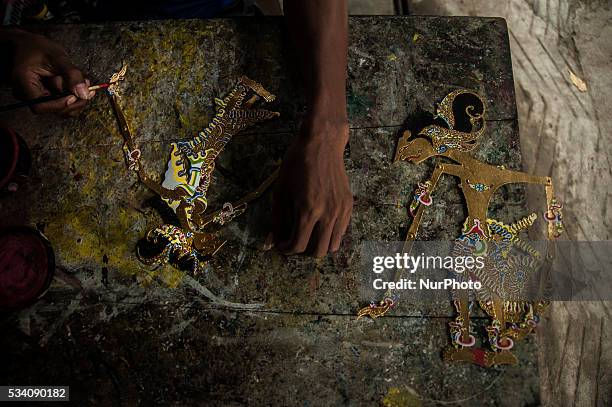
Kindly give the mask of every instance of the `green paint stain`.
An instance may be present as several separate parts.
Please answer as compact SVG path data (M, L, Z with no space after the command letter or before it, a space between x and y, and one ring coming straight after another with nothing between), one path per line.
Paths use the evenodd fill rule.
M355 118L366 115L369 110L373 104L371 100L367 97L362 95L358 95L351 90L348 95L347 99L348 109L349 118Z

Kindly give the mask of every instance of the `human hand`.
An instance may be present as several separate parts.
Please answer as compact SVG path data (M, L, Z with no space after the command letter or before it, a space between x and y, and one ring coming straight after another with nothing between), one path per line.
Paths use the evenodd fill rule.
M267 248L271 247L272 241L278 250L286 254L306 253L319 257L338 250L343 236L349 224L352 211L353 199L343 159L344 148L348 140L348 124L314 120L307 121L301 132L287 152L281 168L274 195L272 233L268 238L266 244Z
M12 53L12 66L8 69L15 96L22 100L29 100L65 91L69 91L73 94L56 100L35 105L31 108L34 113L56 113L63 116L76 116L85 106L88 101L95 95L95 91L89 91L90 81L86 79L83 74L71 61L67 53L62 47L43 36L20 30L13 30L1 34L8 38Z

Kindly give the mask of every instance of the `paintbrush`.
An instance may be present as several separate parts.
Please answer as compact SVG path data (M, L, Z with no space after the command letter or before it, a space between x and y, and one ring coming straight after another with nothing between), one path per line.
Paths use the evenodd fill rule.
M30 107L38 104L47 102L63 98L74 94L70 91L65 91L60 93L46 96L30 100L20 102L0 107L0 113L10 111L21 108L26 107ZM112 84L108 83L96 85L88 87L88 91L94 91L100 89L108 88Z

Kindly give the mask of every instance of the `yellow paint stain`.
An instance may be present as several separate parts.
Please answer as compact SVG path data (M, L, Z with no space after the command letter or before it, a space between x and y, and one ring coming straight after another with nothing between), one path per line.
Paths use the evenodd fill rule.
M35 219L30 219L32 223L44 222L46 235L54 248L58 265L73 271L86 269L96 273L106 266L111 272L112 279L135 278L141 285L160 284L173 288L180 285L184 276L183 272L166 265L153 270L139 261L136 254L136 245L148 229L161 224L161 220L153 213L153 219L128 205L129 193L127 183L125 190L117 189L115 179L117 171L127 171L122 163L114 163L107 158L94 156L87 160L80 157L79 153L67 152L69 161L75 164L75 170L82 175L82 180L65 186L66 190L59 194L52 213L37 215ZM107 264L103 262L104 255L108 259Z
M127 80L137 81L138 94L129 99L129 103L123 103L126 116L136 129L139 124L149 120L155 120L153 109L159 109L159 104L148 100L155 93L155 89L161 83L171 81L176 92L175 107L180 125L180 134L172 135L178 138L193 136L208 124L208 116L195 106L186 106L184 99L185 94L201 94L206 80L205 64L206 54L201 44L203 36L210 37L214 35L213 31L207 29L194 31L192 27L174 27L170 30L162 31L157 27L147 26L144 30L136 32L125 30L124 35L127 43L127 47L133 51L127 62L132 72L145 72L142 76L136 78L128 74ZM150 43L150 38L159 39L150 47L143 47L139 44Z
M179 286L182 281L184 277L184 273L181 271L168 266L164 266L165 271L161 275L160 273L160 278L167 286L171 288L175 288Z
M77 270L83 268L91 268L98 262L100 262L102 257L99 238L94 233L97 229L97 220L95 214L95 209L90 207L83 207L76 209L63 211L52 218L53 219L46 223L45 234L53 246L59 264L71 270Z
M388 61L396 61L397 59L397 58L396 54L392 53L388 55L387 58Z
M405 389L401 389L397 387L391 387L388 391L387 395L383 398L383 405L386 407L421 407L422 403L417 393L413 390L409 388Z
M412 39L413 44L416 44L421 38L422 40L422 36L419 33L415 33L412 38Z

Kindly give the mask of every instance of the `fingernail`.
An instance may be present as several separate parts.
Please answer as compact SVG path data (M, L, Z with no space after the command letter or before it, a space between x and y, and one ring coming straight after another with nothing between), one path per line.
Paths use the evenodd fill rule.
M73 95L70 96L69 95L66 101L66 106L69 106L74 103L79 99Z
M265 251L269 251L273 246L273 234L271 233L269 233L267 237L263 246L263 250Z
M89 91L89 99L91 99L95 96L96 92L94 91Z
M89 99L89 93L88 86L84 83L80 83L75 86L74 91L79 98L84 99Z
M85 82L88 88L89 87L91 86L91 83L89 79L86 79Z

